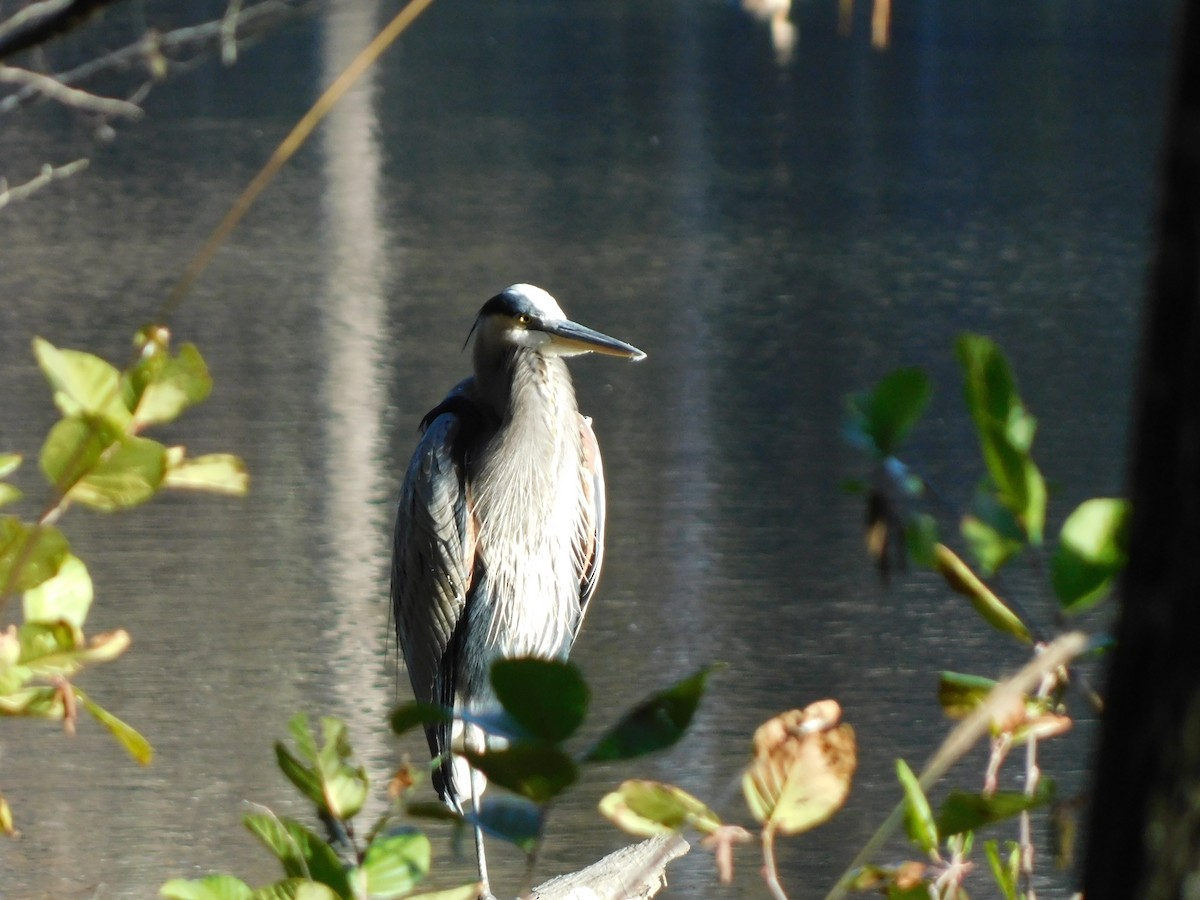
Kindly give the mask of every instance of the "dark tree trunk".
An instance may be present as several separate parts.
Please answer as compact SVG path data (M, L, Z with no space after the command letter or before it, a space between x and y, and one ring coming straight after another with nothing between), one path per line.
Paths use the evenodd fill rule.
M1200 885L1200 0L1182 0L1178 26L1175 70L1168 112L1156 249L1145 312L1135 405L1130 491L1133 506L1129 564L1121 591L1123 600L1107 689L1108 706L1100 740L1084 881L1087 900L1197 896Z

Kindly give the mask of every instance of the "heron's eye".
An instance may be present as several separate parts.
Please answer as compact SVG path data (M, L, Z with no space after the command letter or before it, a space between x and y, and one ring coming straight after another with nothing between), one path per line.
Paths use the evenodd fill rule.
M523 327L527 327L531 321L531 317L525 314L521 314L516 317L517 324Z

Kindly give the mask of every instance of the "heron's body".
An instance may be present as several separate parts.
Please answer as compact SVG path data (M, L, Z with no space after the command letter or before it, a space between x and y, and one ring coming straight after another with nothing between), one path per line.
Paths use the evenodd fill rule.
M495 659L520 656L567 657L597 584L604 542L604 481L599 449L589 421L579 414L564 356L593 350L636 359L645 354L628 345L568 322L551 296L529 285L515 285L485 304L476 323L475 376L460 383L424 420L425 431L406 474L398 509L392 575L392 600L400 645L417 699L471 712L484 711L492 701L488 673ZM439 724L426 729L431 752L444 760L434 781L440 796L456 810L472 785L464 785L449 761L451 727Z

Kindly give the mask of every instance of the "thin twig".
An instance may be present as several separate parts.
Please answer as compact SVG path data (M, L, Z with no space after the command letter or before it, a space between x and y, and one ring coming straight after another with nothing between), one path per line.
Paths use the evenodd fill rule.
M13 187L9 187L6 179L0 178L0 210L11 202L23 200L40 189L55 181L63 180L86 168L90 162L87 158L82 158L55 168L49 163L43 165L41 173L28 181Z
M992 721L1000 711L1010 709L1041 683L1044 676L1063 666L1086 649L1089 640L1082 632L1071 632L1060 636L1047 645L1014 676L996 685L980 705L953 729L920 774L918 781L923 790L927 790L976 744L980 738L988 732ZM845 896L856 872L875 855L904 819L905 803L901 801L863 847L827 895L825 900L839 900Z
M348 65L277 147L267 162L247 186L202 246L168 296L158 319L164 322L171 315L224 242L269 183L306 140L316 127L358 80L382 54L434 0L411 0Z
M763 873L766 884L774 900L788 900L787 896L780 884L774 854L774 829L770 827L763 827L762 834L763 860L764 860Z
M71 107L107 115L115 115L134 120L140 119L143 115L143 110L135 104L121 99L105 97L67 86L55 78L29 70L0 64L0 82L17 85L30 89L45 97Z
M78 27L105 6L117 0L47 0L32 5L0 24L0 59L34 48Z

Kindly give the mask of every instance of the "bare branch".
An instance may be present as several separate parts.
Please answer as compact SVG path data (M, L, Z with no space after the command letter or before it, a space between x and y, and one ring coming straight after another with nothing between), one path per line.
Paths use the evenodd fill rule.
M45 43L80 26L101 9L118 0L46 0L31 5L0 24L0 60Z
M600 900L623 900L653 897L666 883L665 868L673 860L689 851L690 845L680 834L670 834L651 838L640 843L622 848L580 871L551 879L533 889L523 900L565 900L584 897Z
M54 181L62 180L69 177L86 168L89 163L89 159L83 158L55 168L48 163L43 166L41 173L34 178L22 184L9 188L6 179L0 178L0 210L11 202L25 199L38 190Z
M19 85L37 92L43 96L68 106L102 114L119 116L133 120L141 119L144 111L134 103L116 98L102 97L64 84L55 78L25 69L10 66L0 63L0 82Z
M164 33L150 32L131 44L54 76L56 81L64 85L77 85L105 72L144 68L155 79L164 78L173 67L177 69L187 64L168 58L167 54L201 50L214 45L228 46L227 41L243 42L259 35L284 21L305 15L323 4L326 0L263 0L243 9L240 2L235 2L221 19L183 27ZM0 99L0 114L8 113L36 99L40 93L28 85Z

